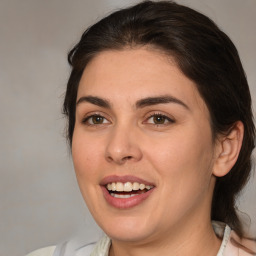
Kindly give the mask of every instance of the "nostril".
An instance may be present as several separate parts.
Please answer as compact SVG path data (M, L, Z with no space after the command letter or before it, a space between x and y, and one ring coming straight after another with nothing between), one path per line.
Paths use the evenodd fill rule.
M123 158L123 161L132 159L132 156L127 156Z
M107 161L112 162L112 161L116 162L120 164L122 164L129 160L133 159L133 157L132 156L128 156L124 157L117 159L119 158L114 158L110 156L108 156L107 159Z
M114 161L114 159L110 156L108 156L107 159L109 161Z

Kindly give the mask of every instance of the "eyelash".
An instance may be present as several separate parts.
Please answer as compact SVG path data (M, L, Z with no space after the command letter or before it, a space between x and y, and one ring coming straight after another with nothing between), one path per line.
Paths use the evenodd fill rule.
M88 126L94 126L103 125L109 122L107 118L100 114L91 114L93 115L86 116L82 121L82 123ZM162 123L156 124L158 123L149 123L150 125L154 125L158 127L159 126L165 126L172 123L175 123L175 120L169 117L168 116L161 113L154 113L152 114L151 114L146 117L146 121L142 122L144 123L148 123L148 121L152 118L163 118L164 120L164 122ZM93 118L101 118L103 122L98 124L94 123L89 123L89 120ZM91 121L93 122L92 119ZM108 122L105 122L106 121Z
M151 114L146 118L146 122L147 122L152 118L154 118L159 117L164 119L164 123L156 124L158 123L151 123L151 125L154 125L158 127L159 126L165 126L170 124L175 123L175 120L169 117L168 116L161 113L156 112L156 113Z
M104 125L105 120L107 120L109 123L108 119L106 119L103 115L99 114L91 114L93 115L86 116L82 121L83 124L90 126ZM89 123L89 120L93 118L102 118L103 120L103 122L98 124Z

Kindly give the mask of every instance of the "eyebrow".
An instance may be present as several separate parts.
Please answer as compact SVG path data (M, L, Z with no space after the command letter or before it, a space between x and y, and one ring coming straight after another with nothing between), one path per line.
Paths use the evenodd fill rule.
M135 105L137 109L138 108L143 108L149 106L161 104L173 103L178 104L189 110L189 108L184 102L180 100L175 97L168 95L162 95L164 96L149 97L138 100ZM82 103L85 102L87 102L98 106L101 107L109 109L111 108L111 106L110 102L106 99L101 98L94 96L84 96L80 98L79 99L76 104L77 106Z
M153 105L162 104L171 103L175 103L180 105L189 110L189 108L184 102L180 100L175 97L168 95L164 95L162 96L152 97L148 97L140 100L136 102L136 108L141 108Z
M98 106L101 107L110 109L111 107L111 105L108 100L94 96L84 96L80 98L79 99L76 104L77 106L83 102L87 102Z

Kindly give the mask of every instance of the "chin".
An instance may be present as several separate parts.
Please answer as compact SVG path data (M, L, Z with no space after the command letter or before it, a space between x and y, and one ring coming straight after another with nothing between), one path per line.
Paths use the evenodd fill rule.
M137 217L133 216L134 217L128 216L123 216L120 214L121 216L103 219L105 220L103 222L99 221L98 223L99 225L108 236L113 240L125 241L130 242L137 242L145 239L150 236L150 235L154 229L152 221L144 216ZM149 221L146 220L148 219Z
M152 234L149 230L134 228L135 229L130 230L132 229L126 230L128 229L118 230L114 229L110 230L106 230L109 232L104 232L113 240L127 242L134 242L138 243L138 242L147 240L151 235Z

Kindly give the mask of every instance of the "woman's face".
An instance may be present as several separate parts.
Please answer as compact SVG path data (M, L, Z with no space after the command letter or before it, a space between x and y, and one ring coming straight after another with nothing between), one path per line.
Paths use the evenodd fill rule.
M72 152L74 165L80 189L89 209L97 222L106 233L113 239L124 241L142 241L160 238L169 234L185 225L210 220L210 209L214 180L212 173L214 166L214 146L207 107L198 92L194 83L184 76L174 62L156 51L141 48L132 50L112 51L105 51L96 56L87 66L80 81L77 98L76 120L73 137Z

